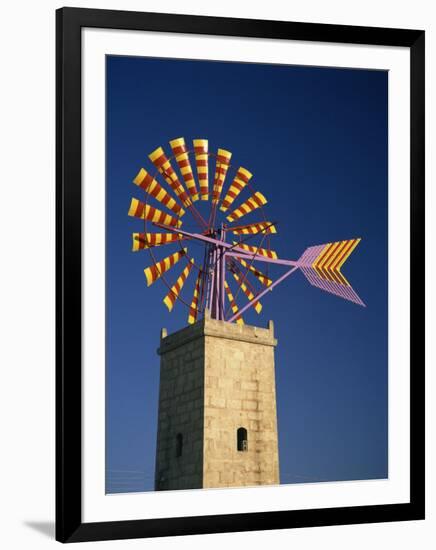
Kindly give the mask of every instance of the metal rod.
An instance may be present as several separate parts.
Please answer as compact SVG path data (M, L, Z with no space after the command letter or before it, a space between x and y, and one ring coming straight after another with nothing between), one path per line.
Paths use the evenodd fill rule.
M217 249L213 248L211 254L211 260L210 265L212 265L212 270L210 274L211 281L209 289L209 299L211 315L214 319L215 315L215 290L216 268L216 250Z
M260 261L280 265L295 266L299 265L298 261L281 259L275 259L251 253L251 252L240 248L236 246L207 236L202 234L187 232L178 228L154 222L154 225L166 229L175 233L179 233L189 238L191 238L221 246L227 249L232 249L225 252L229 256L241 257L244 259L250 259L254 258L255 261Z
M242 258L246 260L254 257L254 261L260 261L272 264L291 266L299 267L300 265L298 261L281 259L276 259L270 258L256 254L254 255L248 251L245 251L241 249L235 248L231 251L226 252L226 255L230 257L235 257Z
M226 260L225 249L223 246L221 249L221 276L220 287L221 315L221 319L224 320L225 318L225 278ZM221 239L224 244L226 237L226 233L223 222L221 225Z
M289 276L299 268L296 266L291 269L284 274L278 279L252 299L249 303L239 310L239 312L232 316L227 322L232 322L243 313L264 295Z

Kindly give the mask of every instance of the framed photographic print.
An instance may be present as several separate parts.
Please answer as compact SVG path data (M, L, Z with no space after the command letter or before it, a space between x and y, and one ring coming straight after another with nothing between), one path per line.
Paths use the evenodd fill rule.
M66 542L419 519L424 518L424 31L65 8L57 10L57 540Z

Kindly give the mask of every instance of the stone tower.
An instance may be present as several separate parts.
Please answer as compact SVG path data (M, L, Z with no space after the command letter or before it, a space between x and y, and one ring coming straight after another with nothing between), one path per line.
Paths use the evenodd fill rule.
M202 320L168 336L163 328L159 352L161 357L155 490L165 490L279 484L279 473L274 354L276 343L272 321L267 329L215 320L206 315Z

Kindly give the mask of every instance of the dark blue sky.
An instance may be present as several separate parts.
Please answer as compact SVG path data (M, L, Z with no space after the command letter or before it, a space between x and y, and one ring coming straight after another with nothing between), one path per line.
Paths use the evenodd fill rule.
M126 216L131 197L144 198L132 181L141 166L151 170L147 155L160 144L169 151L168 140L183 136L189 142L194 138L208 138L211 151L221 147L232 151L235 164L245 166L254 174L252 185L268 197L268 217L279 222L277 235L272 237L272 247L284 258L297 259L307 246L356 237L363 239L342 270L368 307L363 308L310 286L300 272L292 276L264 298L262 314L248 313L245 321L263 327L273 318L279 343L276 349L276 371L281 483L383 478L387 476L387 72L378 71L122 57L107 57L107 491L152 490L156 441L159 359L156 353L161 326L172 332L186 325L186 309L178 303L170 315L162 302L166 289L160 281L147 288L142 270L150 264L149 252L131 253L131 232L143 230L140 221ZM186 300L191 300L192 288L187 285Z

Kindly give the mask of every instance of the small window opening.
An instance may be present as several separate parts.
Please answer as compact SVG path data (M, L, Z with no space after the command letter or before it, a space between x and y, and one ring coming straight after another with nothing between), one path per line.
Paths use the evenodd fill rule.
M176 457L178 457L182 456L183 446L183 435L180 433L178 433L176 437Z
M240 427L237 431L237 450L240 451L248 451L248 446L247 431L244 427Z

